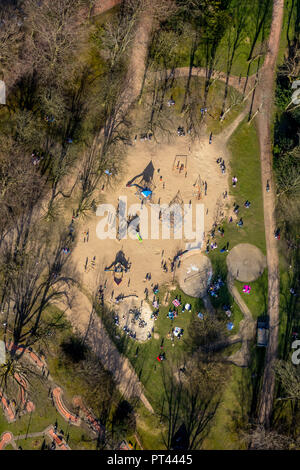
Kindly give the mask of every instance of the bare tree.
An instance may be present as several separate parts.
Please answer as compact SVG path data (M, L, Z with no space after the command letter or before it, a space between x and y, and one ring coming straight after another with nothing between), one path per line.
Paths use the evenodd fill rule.
M193 450L200 449L202 444L210 429L212 422L220 403L221 393L225 378L222 364L203 362L199 355L193 363L188 366L185 372L175 373L174 367L169 367L167 371L163 368L164 400L162 414L167 423L167 433L163 437L167 449L176 448L176 434L180 433L179 429L184 429L184 450Z
M23 38L21 28L23 20L21 15L17 8L15 8L9 4L1 7L0 14L0 78L4 78L9 90L15 82L18 76L18 55Z

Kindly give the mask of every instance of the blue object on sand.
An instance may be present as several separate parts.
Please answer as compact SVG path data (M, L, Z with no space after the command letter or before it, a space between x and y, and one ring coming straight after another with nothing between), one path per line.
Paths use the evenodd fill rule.
M141 194L146 198L147 198L152 195L152 191L148 189L145 189L141 191Z
M201 320L202 319L204 318L204 315L200 312L199 311L198 316Z

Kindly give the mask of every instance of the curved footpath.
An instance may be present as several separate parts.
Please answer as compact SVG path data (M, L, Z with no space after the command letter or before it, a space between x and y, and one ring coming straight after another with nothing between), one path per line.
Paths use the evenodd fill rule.
M254 88L256 79L256 75L255 74L248 77L241 77L233 75L230 75L228 85L236 89L241 93L244 93L244 88L246 84L245 92L248 92ZM191 75L202 78L206 78L207 74L207 69L204 67L193 67ZM175 68L174 73L176 78L185 77L189 74L189 67L188 66L184 67ZM218 71L213 71L211 76L211 80L218 80L226 82L227 77L225 73ZM168 75L172 73L172 70L167 70ZM159 70L158 72L154 72L154 74L160 74Z

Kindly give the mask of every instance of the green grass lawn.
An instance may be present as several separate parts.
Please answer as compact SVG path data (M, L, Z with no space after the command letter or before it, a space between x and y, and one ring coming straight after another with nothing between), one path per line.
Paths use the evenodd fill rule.
M128 357L135 369L138 376L145 387L146 393L154 409L158 412L160 411L161 402L164 392L161 372L164 367L168 368L172 365L178 368L182 363L186 348L186 341L188 341L188 329L191 318L199 312L206 314L201 299L196 299L188 296L178 289L171 292L168 306L161 306L158 318L154 324L154 332L151 339L142 343L138 343L122 333L117 328L114 333L111 330L111 335L120 351ZM181 301L182 305L189 303L193 309L179 314L173 321L166 317L169 310L169 306L173 306L171 302L177 295L181 295ZM176 337L173 343L167 336L171 331L176 326L184 330L183 336L179 341ZM163 340L163 350L166 355L166 362L158 362L157 357L161 351L161 344ZM161 288L159 293L160 303L166 293L165 288ZM121 339L116 341L115 334L119 335ZM159 335L158 340L153 337ZM177 312L181 312L180 306Z
M268 274L266 268L263 275L257 280L250 283L252 289L251 290L250 294L244 294L242 290L245 283L235 281L235 285L243 299L249 308L251 312L254 319L257 319L259 316L267 314L268 290Z
M243 373L242 369L233 365L229 366L231 370L231 376L224 390L221 403L213 422L212 428L208 436L203 443L203 450L237 450L243 448L240 441L236 428L235 415L240 409L239 399L236 388L241 378Z
M239 243L250 243L255 245L263 251L264 255L266 252L263 207L260 166L260 157L258 140L256 130L253 123L249 126L245 120L241 124L230 139L228 147L231 155L230 168L228 177L230 190L229 194L233 197L234 202L240 206L237 221L241 216L244 223L243 227L237 227L235 219L230 224L228 218L223 225L225 230L225 234L223 238L217 237L220 247L229 242L229 250ZM215 250L210 256L214 259L217 258L222 261L226 255L222 254L219 255L219 250ZM234 189L231 182L233 176L238 177L238 183ZM244 208L244 202L248 199L252 203L249 209ZM229 215L233 213L233 203L230 209Z
M231 155L229 180L230 188L230 195L235 195L234 200L241 207L239 216L243 218L244 224L243 228L238 228L235 223L226 222L223 226L225 230L224 238L217 237L217 244L222 246L229 242L229 250L239 243L252 243L261 249L266 254L261 180L260 169L260 157L258 140L255 125L249 125L244 121L240 125L231 138L228 145ZM251 394L255 399L260 381L261 364L263 364L264 348L257 349L254 343L253 348L253 358L250 369L242 369L232 366L231 378L224 391L222 403L218 411L209 435L204 444L204 449L236 449L245 448L245 444L241 443L236 427L235 422L243 418L243 414L248 412L252 404L250 400ZM261 278L251 284L252 290L249 297L242 293L243 283L234 282L249 308L255 319L267 310L267 270L265 270ZM226 273L226 254L221 254L217 249L209 254L214 269ZM242 389L241 385L242 381L250 379L252 373L257 374L254 379L256 386L245 388L242 401L239 397ZM237 187L233 188L231 184L231 178L235 175L238 179ZM244 209L243 204L247 198L251 203L250 209ZM240 346L234 345L228 349L230 354L236 351ZM243 400L245 402L244 411L241 404Z

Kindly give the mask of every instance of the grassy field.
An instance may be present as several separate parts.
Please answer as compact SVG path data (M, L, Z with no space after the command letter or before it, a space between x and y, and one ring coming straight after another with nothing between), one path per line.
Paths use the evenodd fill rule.
M261 53L261 47L269 33L271 14L271 9L266 16L259 32L255 40L255 46L252 55L254 59L249 65L248 58L255 35L257 18L257 8L260 0L254 0L251 4L252 8L246 13L246 18L243 24L235 27L236 29L241 28L240 34L238 39L231 71L231 75L244 76L256 73L257 65L257 58L260 57L260 67L264 59L265 50ZM215 60L214 69L226 73L228 65L228 59L231 55L234 33L232 28L226 28L215 50ZM176 59L175 63L179 67L185 67L189 66L191 48L193 39L193 34L177 34L176 39L176 45L173 54ZM195 54L194 61L195 66L206 67L206 52L205 41L200 42ZM237 10L239 2L231 1L233 11L228 14L237 16L236 20L239 21L242 13ZM189 24L189 31L193 28ZM205 37L203 30L201 35Z
M245 120L240 125L231 138L229 142L229 148L231 155L229 178L230 195L234 197L234 202L240 206L238 218L242 217L244 223L243 227L237 227L236 223L227 221L224 225L225 235L222 240L222 246L229 242L229 250L239 243L252 243L262 250L264 254L266 253L262 194L260 168L259 145L255 127L253 123L249 126ZM236 188L232 187L231 180L234 175L239 179ZM251 201L251 206L247 209L243 207L244 203L247 199Z
M237 433L235 417L240 411L240 406L239 399L236 388L241 380L243 373L242 369L232 365L233 366L229 366L231 370L231 377L223 393L221 405L216 415L210 434L204 442L203 447L204 450L238 450L242 448L238 433Z
M266 253L264 228L262 193L260 170L259 146L255 125L249 125L244 121L235 132L229 142L229 149L231 154L230 171L230 194L235 196L235 202L241 207L240 214L245 224L241 229L234 224L226 222L223 226L225 230L224 238L219 237L216 242L222 246L229 242L229 250L239 243L252 243ZM264 354L264 348L258 350L254 343L253 348L253 357L250 369L241 369L231 365L231 378L225 389L221 405L216 415L212 429L204 444L204 449L239 449L244 448L245 444L241 443L236 424L237 420L243 419L243 415L248 413L252 405L250 397L255 399L259 385L261 365L263 364ZM267 310L267 271L265 270L261 278L251 284L252 290L249 296L242 294L243 283L236 281L235 284L249 308L255 319ZM226 255L215 250L209 255L214 268L226 273ZM231 178L235 175L238 179L238 184L234 189L231 185ZM250 209L244 209L243 204L247 198L251 203ZM241 387L244 381L251 383L251 387ZM244 408L242 408L242 401L240 396L243 389ZM235 345L232 353L239 346ZM251 374L255 374L252 380Z
M255 319L262 315L267 315L268 290L268 274L266 269L262 276L257 280L251 283L251 293L248 295L244 294L242 290L244 285L244 283L235 280L235 285L237 288L243 299L249 308L252 314Z

